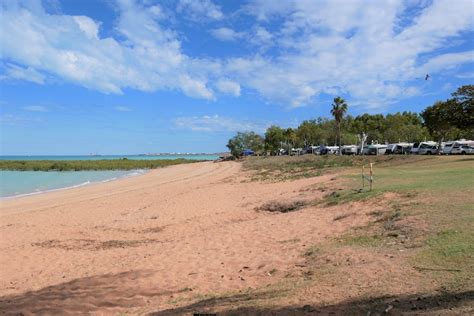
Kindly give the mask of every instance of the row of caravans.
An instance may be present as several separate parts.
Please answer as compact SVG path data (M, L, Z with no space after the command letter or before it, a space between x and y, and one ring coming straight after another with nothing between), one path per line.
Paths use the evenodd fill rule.
M441 153L444 154L474 154L474 141L460 140L458 141L450 142L446 142L443 147Z
M463 140L443 142L440 149L437 142L431 141L412 143L380 144L372 144L364 146L362 150L362 155L405 154L417 154L422 155L447 154L474 154L474 141L467 140ZM319 155L332 154L339 154L339 146L308 146L310 147L292 149L290 153L292 155L310 154L310 153ZM359 145L345 145L341 147L341 153L345 155L354 155L361 154Z

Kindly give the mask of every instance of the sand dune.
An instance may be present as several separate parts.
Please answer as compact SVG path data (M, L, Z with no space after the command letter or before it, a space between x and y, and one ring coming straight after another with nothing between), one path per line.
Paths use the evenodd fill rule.
M174 298L260 287L277 282L305 260L301 254L308 246L345 231L350 226L363 224L366 219L363 215L349 221L333 221L334 213L311 208L288 214L271 214L254 210L265 202L273 200L314 199L323 195L315 187L318 183L329 182L329 176L279 183L248 182L240 171L240 164L232 162L220 163L205 162L175 166L152 171L142 176L74 189L18 199L1 201L1 227L0 289L1 293L0 311L55 314L60 313L117 313L125 310L137 312L157 311L169 307Z

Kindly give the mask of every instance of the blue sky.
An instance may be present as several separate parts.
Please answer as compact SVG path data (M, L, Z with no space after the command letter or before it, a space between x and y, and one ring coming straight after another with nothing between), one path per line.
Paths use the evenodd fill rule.
M328 115L332 98L339 95L347 99L350 114L418 111L438 100L444 100L461 85L474 83L474 50L473 45L474 3L469 0L325 0L249 1L185 0L117 0L51 0L39 1L5 0L0 3L0 92L1 154L124 154L158 152L216 152L225 150L226 141L237 131L253 130L262 133L268 125L295 126L303 120ZM432 77L424 81L427 72Z

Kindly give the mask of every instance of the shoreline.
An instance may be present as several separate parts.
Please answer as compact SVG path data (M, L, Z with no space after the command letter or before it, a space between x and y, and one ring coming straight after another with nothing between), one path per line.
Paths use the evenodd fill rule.
M139 169L135 170L130 170L130 173L125 174L121 176L95 181L86 181L82 183L70 185L68 186L49 189L44 190L25 193L15 194L17 195L1 196L0 201L6 201L16 199L26 198L27 197L41 195L49 193L62 191L75 189L89 186L102 184L125 179L133 177L136 177L144 175L152 171L151 169ZM97 170L97 172L101 172L101 170ZM41 172L47 172L45 171L38 171ZM81 172L80 170L75 172Z

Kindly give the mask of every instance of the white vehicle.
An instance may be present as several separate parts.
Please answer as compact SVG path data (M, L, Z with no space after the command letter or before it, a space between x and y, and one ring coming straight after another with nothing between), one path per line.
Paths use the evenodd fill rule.
M389 144L385 153L386 154L405 154L409 153L413 145L414 144L406 143L397 143L395 144Z
M377 144L370 144L372 145L368 145L364 146L362 153L365 155L384 155L388 147L387 145Z
M430 155L437 154L438 152L438 144L434 142L430 143L421 143L421 145L419 146L417 154L422 155Z
M474 145L470 144L472 145L464 145L462 146L460 152L461 150L460 154L462 155L469 154L474 154Z
M316 154L317 151L320 146L309 146L304 148L304 153L309 154Z
M441 153L445 155L449 155L451 152L452 148L454 144L454 142L446 142L441 152Z
M327 146L328 154L338 154L339 150L339 147L337 146Z
M414 143L412 148L410 151L411 154L433 154L437 153L437 143L433 141L426 141L428 142L424 142Z
M460 140L455 142L454 143L450 152L450 154L467 154L471 153L470 147L474 147L474 141Z
M358 146L356 145L343 145L341 149L342 154L347 155L356 155L358 152Z
M302 155L303 153L303 148L292 148L291 151L291 155Z

